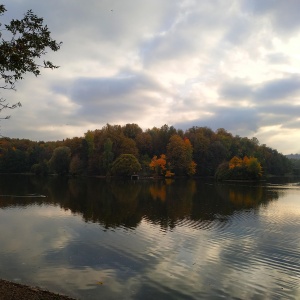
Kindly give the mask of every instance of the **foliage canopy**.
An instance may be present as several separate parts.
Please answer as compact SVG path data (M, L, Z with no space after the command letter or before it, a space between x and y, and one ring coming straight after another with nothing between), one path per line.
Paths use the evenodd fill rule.
M111 171L113 175L122 176L130 176L140 171L141 170L141 166L139 162L135 156L131 154L122 154L115 160L112 166Z
M216 179L221 180L259 180L262 176L262 169L261 165L258 160L254 156L249 158L246 156L242 159L236 156L235 156L228 162L222 163L218 168L216 172Z
M261 144L255 139L250 139L245 137L233 136L224 129L214 131L206 127L192 127L184 132L173 127L163 126L159 128L154 127L141 132L138 125L129 126L111 125L107 124L100 129L90 130L81 137L68 138L62 141L50 142L36 142L24 139L18 139L0 138L0 172L29 172L34 164L42 165L49 162L56 148L61 147L68 147L70 151L70 158L69 173L81 175L107 175L112 174L112 166L119 157L124 154L131 154L142 167L142 171L138 170L144 176L152 176L154 172L158 175L170 176L167 174L174 173L178 175L213 176L217 173L230 171L229 164L236 166L248 165L248 173L260 173L259 165L265 174L280 175L293 172L290 160L276 150ZM35 166L34 171L40 171Z
M55 65L50 61L42 60L40 59L46 54L48 49L55 51L59 51L61 44L51 37L51 33L46 25L43 24L43 19L34 14L32 10L28 10L22 19L19 20L15 19L11 20L9 24L4 25L0 23L0 76L3 83L0 84L0 88L5 89L15 89L15 85L20 79L21 81L26 73L31 73L36 76L40 75L40 69L43 68L54 69L59 67ZM1 98L0 103L0 112L6 108L14 108L21 105L20 102L12 105L7 104L5 100ZM4 14L6 10L4 5L0 5L0 17Z
M58 174L63 175L63 174L67 174L69 171L70 160L71 156L71 152L70 148L65 146L62 146L55 149L51 158L49 162L50 166L51 169Z

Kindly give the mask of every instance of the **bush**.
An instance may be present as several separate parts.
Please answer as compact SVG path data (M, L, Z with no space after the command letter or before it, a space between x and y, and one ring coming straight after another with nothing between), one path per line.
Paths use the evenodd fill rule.
M43 176L48 175L49 171L48 165L46 161L36 164L34 164L31 168L31 172L35 174L36 175Z
M111 173L114 175L121 176L130 176L140 171L141 170L141 166L137 159L134 155L130 154L122 154L114 161L111 169Z

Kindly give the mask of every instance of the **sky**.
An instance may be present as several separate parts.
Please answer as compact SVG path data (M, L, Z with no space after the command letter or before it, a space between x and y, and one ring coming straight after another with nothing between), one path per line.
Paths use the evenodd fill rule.
M42 75L37 78L29 74L15 86L17 91L2 90L0 95L11 103L21 101L23 107L0 113L12 115L10 120L1 120L1 134L6 137L48 141L82 136L89 130L101 129L106 123L122 125L135 122L144 130L166 124L184 130L194 126L207 126L214 130L221 128L241 137L256 137L261 143L273 148L284 154L300 153L300 33L300 0L212 0L208 1L178 0L153 0L149 1L131 0L53 0L49 1L33 0L2 0L7 10L0 22L7 23L11 18L20 19L29 8L45 21L55 40L64 42L61 49L54 53L49 52L45 58L60 66L57 70L42 70Z

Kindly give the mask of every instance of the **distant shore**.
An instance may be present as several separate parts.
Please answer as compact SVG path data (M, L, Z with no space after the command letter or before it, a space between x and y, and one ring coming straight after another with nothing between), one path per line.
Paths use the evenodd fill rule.
M55 293L50 292L46 290L43 290L37 287L32 287L13 282L8 281L6 280L0 279L0 299L3 300L18 300L22 299L31 300L75 300L75 298L73 298Z

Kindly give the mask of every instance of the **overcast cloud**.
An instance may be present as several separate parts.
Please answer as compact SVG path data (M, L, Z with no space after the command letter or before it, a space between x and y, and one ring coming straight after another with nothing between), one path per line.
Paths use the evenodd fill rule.
M23 107L10 112L12 119L1 122L1 134L9 137L24 138L35 140L58 140L69 137L82 136L86 131L100 128L107 123L116 124L136 123L145 129L168 124L184 130L192 126L207 126L215 130L222 127L234 134L258 138L261 144L266 144L285 154L300 152L300 20L299 16L300 4L299 0L220 0L200 1L154 0L150 1L128 0L85 0L54 0L48 1L26 0L4 0L7 12L2 19L3 24L12 18L20 18L29 8L44 19L56 40L64 42L61 51L49 54L47 58L62 67L54 71L44 70L39 78L28 76L17 87L17 92L1 91L2 96L7 98L11 103L21 100Z

